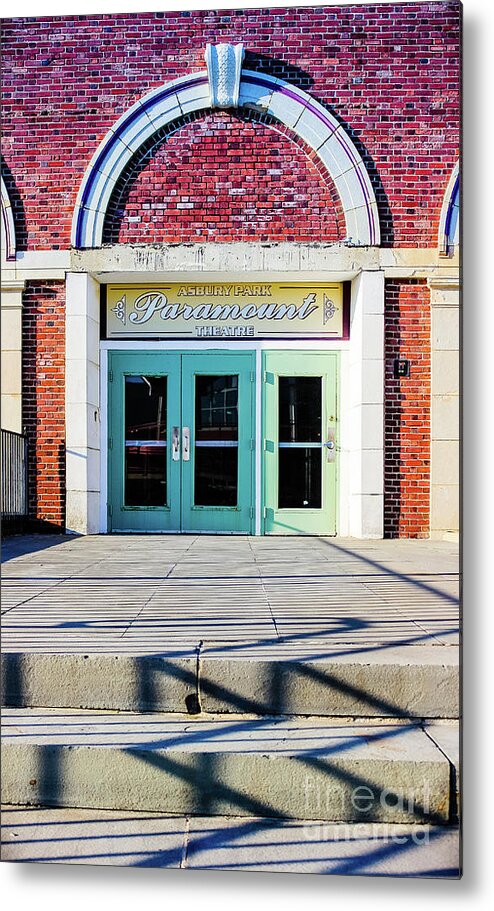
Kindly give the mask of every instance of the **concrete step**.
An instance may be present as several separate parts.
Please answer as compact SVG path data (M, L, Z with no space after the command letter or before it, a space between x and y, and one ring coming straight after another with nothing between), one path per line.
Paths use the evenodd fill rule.
M161 814L91 810L25 808L4 806L2 810L2 859L6 861L55 863L106 864L124 866L242 870L284 872L416 877L459 877L459 829L419 824L395 824L381 823L339 824L308 820L280 820L262 818L165 816Z
M447 737L431 737L425 728L414 722L350 722L343 719L200 716L194 719L176 714L142 714L40 709L4 709L3 722L2 769L2 800L8 804L147 811L184 815L231 815L292 818L352 822L380 822L446 824L452 820L456 805L453 765L446 752Z
M434 645L390 647L308 648L288 646L278 642L269 647L228 646L203 648L179 647L157 654L83 654L22 652L4 654L2 665L3 705L22 707L36 706L131 711L135 712L248 713L259 715L299 715L418 718L459 718L459 655L457 646Z

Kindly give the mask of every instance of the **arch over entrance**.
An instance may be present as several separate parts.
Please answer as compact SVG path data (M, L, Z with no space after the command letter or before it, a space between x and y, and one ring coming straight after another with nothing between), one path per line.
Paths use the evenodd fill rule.
M240 82L238 106L268 114L289 128L316 152L334 183L340 197L345 216L347 243L356 246L379 245L380 233L377 203L365 164L355 146L340 123L321 105L300 89L267 74L243 70ZM199 72L172 81L152 91L136 102L111 128L93 156L84 176L77 199L72 224L72 245L77 248L92 248L101 246L105 216L112 193L125 167L131 158L152 135L165 126L189 113L212 108L207 72Z
M459 216L460 208L460 178L459 163L455 164L444 197L441 213L439 231L439 248L442 255L448 256L453 254L458 251L460 239L460 220Z
M16 254L16 242L15 227L11 202L9 196L6 185L2 176L1 181L1 204L2 226L2 244L4 256L6 261L10 261L15 260Z

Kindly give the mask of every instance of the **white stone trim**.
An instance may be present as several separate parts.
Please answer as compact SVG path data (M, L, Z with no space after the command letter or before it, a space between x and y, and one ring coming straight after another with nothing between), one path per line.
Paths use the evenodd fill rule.
M341 380L340 437L340 505L339 534L360 538L382 538L384 533L384 273L380 271L361 272L352 282L349 350L342 357Z
M2 256L2 260L8 262L16 259L16 237L15 226L12 207L7 188L3 177L0 178L1 188L1 208L2 218L1 222Z
M375 195L364 162L352 141L342 126L329 111L300 89L266 74L243 70L239 90L238 105L268 114L291 129L315 150L338 191L345 214L347 237L345 243L354 246L375 246L380 244L379 216ZM77 197L72 226L72 245L76 248L95 248L101 247L104 221L111 194L129 160L149 137L181 116L194 111L212 109L207 74L195 73L168 83L149 93L133 105L111 128L92 157L85 174Z
M453 169L445 192L441 211L439 228L438 241L439 251L442 256L451 256L458 251L460 240L460 198L459 179L460 175L459 162L457 162ZM456 187L456 198L453 198L455 191Z
M17 253L15 262L4 264L2 271L2 286L11 282L42 279L64 280L67 272L88 272L103 282L119 283L176 281L178 277L186 281L194 281L200 277L212 282L225 280L244 281L246 272L250 281L265 281L268 273L271 281L295 280L299 281L326 280L330 282L352 280L361 271L384 270L385 278L426 278L431 286L453 287L459 285L459 269L453 260L441 258L437 248L351 248L342 244L283 242L264 243L256 242L239 242L227 243L210 242L191 244L114 245L92 250L30 251Z
M66 529L68 533L95 534L100 530L99 514L100 492L100 400L99 377L99 320L100 302L99 285L88 273L68 274L66 285L66 334L65 357L66 380L65 399L66 429Z
M0 407L2 428L21 434L23 429L22 414L22 325L23 293L25 281L2 281L1 290L1 327L0 331L1 345L1 402Z
M208 76L210 106L223 108L238 107L241 71L244 54L244 47L241 42L235 46L227 43L222 43L215 45L209 43L206 45L205 58Z
M352 248L340 243L254 242L219 242L139 245L119 244L101 248L71 251L71 267L73 271L84 271L100 276L102 281L125 283L155 281L176 281L179 274L183 280L194 280L196 275L207 276L210 281L222 281L226 273L231 279L243 281L242 275L248 272L249 280L265 281L268 273L271 281L282 281L289 277L297 280L314 279L316 273L329 281L353 280L360 271L384 270L386 278L428 278L458 281L458 267L440 257L437 247L428 249L412 248ZM41 254L38 262L41 267L43 261Z
M99 515L99 529L100 533L107 533L108 528L108 416L108 349L103 343L100 343L100 404L101 426L100 449L100 492Z
M458 282L429 281L431 305L431 460L430 483L430 534L432 539L445 539L459 535L460 504L460 291Z

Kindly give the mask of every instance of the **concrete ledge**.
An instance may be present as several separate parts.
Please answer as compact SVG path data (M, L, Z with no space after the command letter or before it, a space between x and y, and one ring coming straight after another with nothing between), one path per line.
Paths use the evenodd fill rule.
M229 720L218 717L192 721L186 716L6 709L3 720L2 771L2 801L11 804L150 811L184 814L257 816L353 821L446 824L450 816L450 762L418 725L404 723L363 725L330 719L254 719L244 716Z
M309 651L301 655L279 647L278 655L262 656L262 650L247 657L231 649L206 649L197 655L194 648L177 649L158 655L66 654L16 653L4 654L2 662L2 692L4 705L23 707L79 708L130 711L245 713L260 715L299 715L419 718L457 718L459 711L459 659L457 647L437 645L368 650L334 649L331 658L312 658Z
M456 806L452 806L452 820L457 821L461 816L461 787L460 738L461 740L459 725L451 724L432 723L425 726L425 730L434 742L447 758L450 764L452 783L452 796L456 802Z
M5 706L38 706L58 708L73 708L138 711L187 712L192 700L195 707L196 689L196 668L197 660L194 649L176 649L160 655L134 656L125 655L8 653L2 656L2 701Z
M201 707L204 711L216 713L244 711L260 714L283 714L332 716L446 718L457 718L459 707L459 672L458 649L454 647L422 646L360 652L354 649L333 651L332 658L279 659L210 657L207 650L200 655L198 688Z

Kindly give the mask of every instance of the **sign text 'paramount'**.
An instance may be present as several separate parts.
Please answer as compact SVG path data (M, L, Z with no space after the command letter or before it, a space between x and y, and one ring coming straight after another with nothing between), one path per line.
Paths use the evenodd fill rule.
M294 283L224 283L207 284L178 282L160 286L109 286L107 300L107 334L109 338L152 337L197 338L341 338L344 332L342 285L315 282L310 284Z

